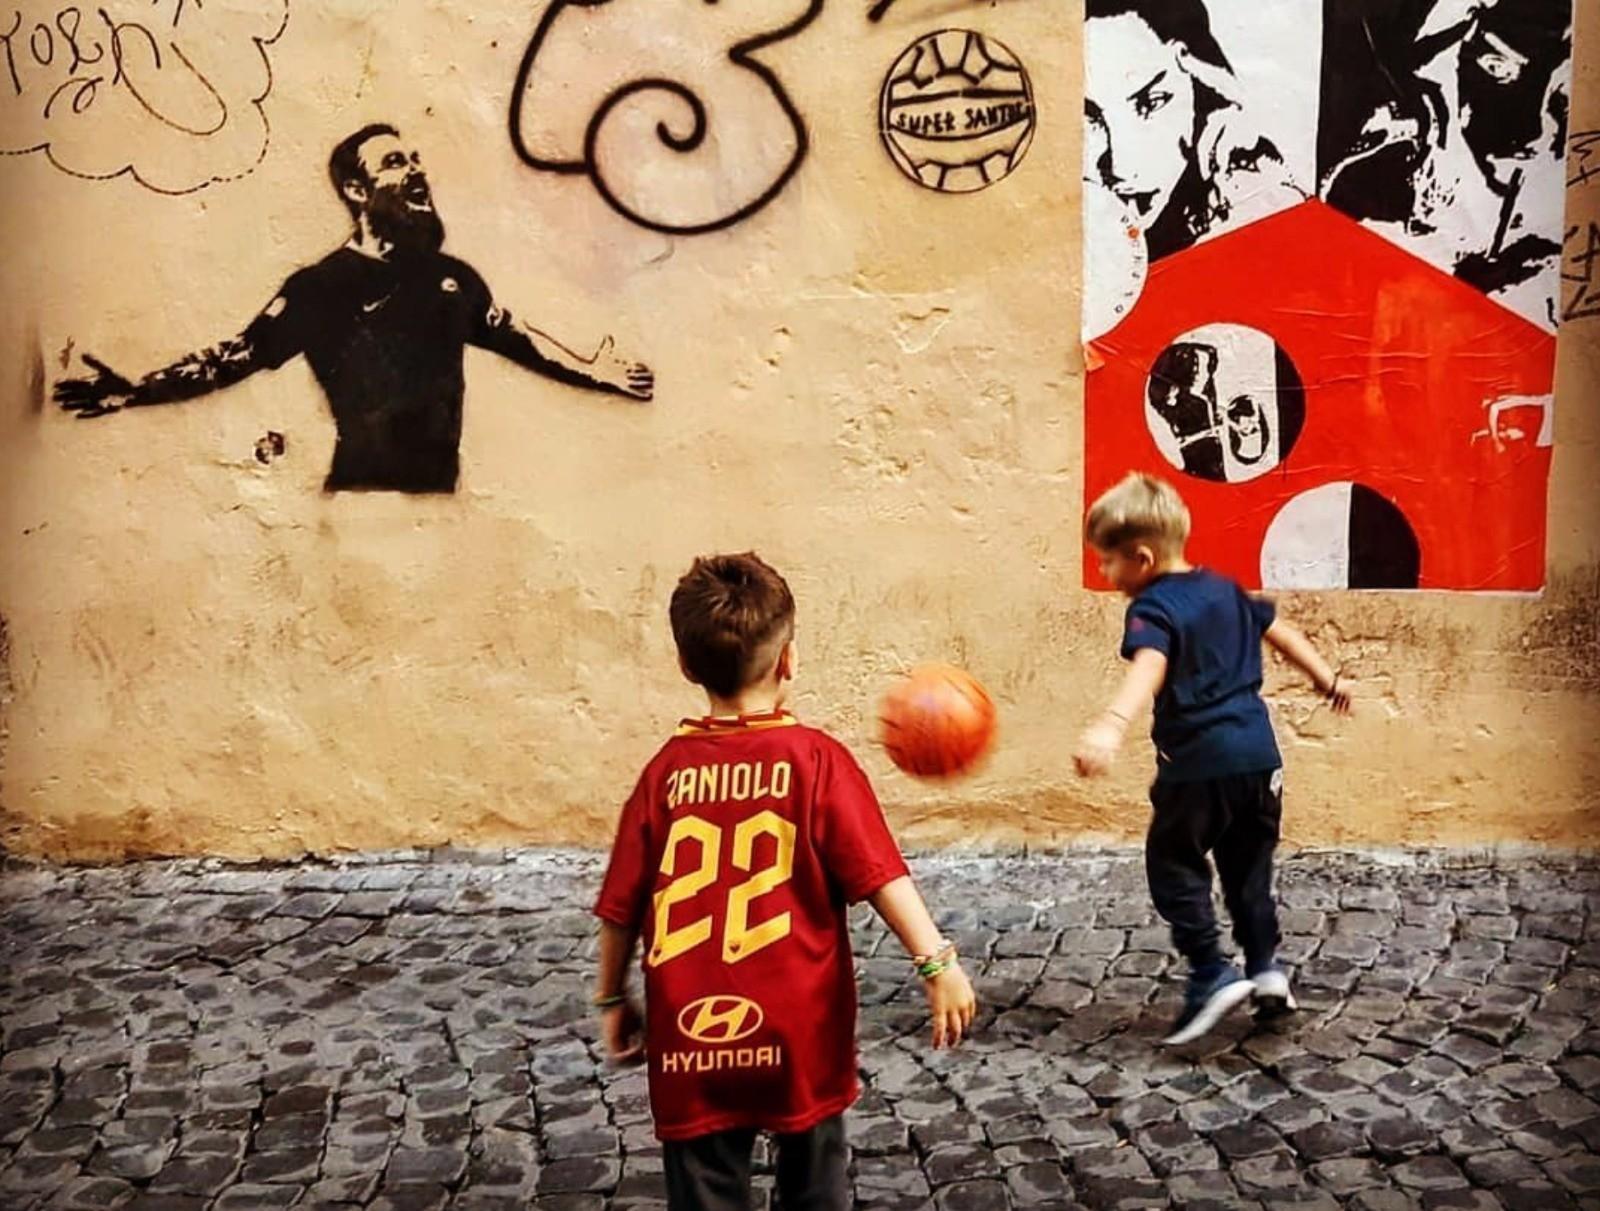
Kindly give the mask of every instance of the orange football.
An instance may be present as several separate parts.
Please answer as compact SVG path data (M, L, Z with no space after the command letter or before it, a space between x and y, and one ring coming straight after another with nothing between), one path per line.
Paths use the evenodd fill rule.
M947 778L969 772L991 747L996 729L996 706L981 684L966 671L950 666L934 664L917 667L887 692L880 707L881 740L891 760L903 771L919 778Z

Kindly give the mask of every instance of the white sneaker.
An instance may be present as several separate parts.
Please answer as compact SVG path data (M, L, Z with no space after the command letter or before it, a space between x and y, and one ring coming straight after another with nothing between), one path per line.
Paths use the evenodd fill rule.
M1179 1045L1195 1040L1208 1032L1231 1010L1251 997L1254 985L1229 964L1206 985L1197 984L1192 977L1186 992L1183 1008L1168 1034L1162 1041L1165 1046Z
M1296 1011L1298 1006L1291 989L1287 975L1282 969L1274 967L1266 970L1253 977L1254 997L1257 1015L1263 1017L1277 1017Z

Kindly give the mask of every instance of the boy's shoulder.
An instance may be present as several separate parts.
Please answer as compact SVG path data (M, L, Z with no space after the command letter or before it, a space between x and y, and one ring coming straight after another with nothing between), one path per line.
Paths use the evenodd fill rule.
M1155 607L1179 614L1192 606L1221 597L1249 597L1248 593L1232 578L1203 567L1198 567L1186 572L1161 576L1143 589L1130 604L1130 610L1136 607Z
M740 727L719 726L702 719L683 718L675 732L664 741L647 764L646 769L679 761L691 753L698 762L703 754L714 754L723 748L730 752L748 753L755 751L805 751L853 757L848 747L824 729L805 723L786 712L779 717Z

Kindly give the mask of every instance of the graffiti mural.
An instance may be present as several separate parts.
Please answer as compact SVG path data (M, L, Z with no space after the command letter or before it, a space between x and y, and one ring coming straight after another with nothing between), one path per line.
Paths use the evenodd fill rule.
M1086 494L1091 500L1132 467L1179 476L1196 524L1193 557L1256 587L1531 591L1543 585L1556 323L1586 285L1582 233L1562 228L1571 0L1121 0L1086 0L1085 200ZM1084 582L1105 587L1088 556Z
M109 0L97 5L65 5L53 1L0 7L0 155L44 154L60 171L86 179L130 178L158 193L183 194L250 173L266 155L270 130L264 106L272 87L271 50L287 28L289 0L262 0L250 4L217 0Z
M665 234L697 234L729 228L763 209L782 192L801 166L809 149L808 129L778 75L758 59L761 50L801 33L820 13L823 0L766 0L757 4L718 5L699 0L665 0L649 8L621 0L556 0L545 10L525 52L513 88L509 122L510 140L521 162L539 171L586 176L608 205L637 225Z
M513 318L471 266L441 251L446 233L418 154L391 125L369 125L346 139L333 150L328 173L355 226L349 241L319 261L292 274L263 311L238 335L134 380L90 355L82 356L93 375L60 381L54 390L58 404L82 418L102 417L129 407L181 402L203 396L304 355L326 396L338 434L326 490L386 490L419 493L453 492L457 486L463 411L465 346L484 347L559 383L646 400L653 396L653 375L646 366L618 357L608 336L592 356L582 357L542 332ZM269 441L261 461L283 452Z
M998 41L970 30L943 30L920 37L893 63L880 93L880 134L892 159L906 176L927 188L952 194L985 189L1014 171L1031 143L1035 122L1035 109L1030 79L1015 55Z

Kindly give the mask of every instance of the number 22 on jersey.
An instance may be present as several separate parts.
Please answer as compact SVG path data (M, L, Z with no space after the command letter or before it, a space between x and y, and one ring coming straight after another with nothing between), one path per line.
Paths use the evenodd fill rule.
M716 881L721 866L724 829L700 817L685 815L675 819L667 836L660 872L672 880L653 895L654 934L648 961L653 967L662 965L708 941L713 933L713 916L709 914L673 928L670 917L673 906L696 896ZM730 964L742 961L789 935L792 915L786 911L752 927L749 923L751 904L792 878L796 833L794 824L768 809L742 820L733 830L731 861L735 870L751 872L757 838L767 834L777 842L771 863L728 890L722 937L722 960ZM679 871L684 841L694 841L699 854L698 865Z

